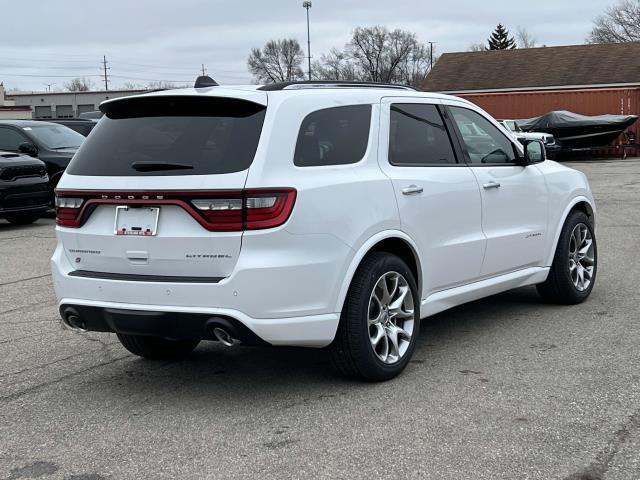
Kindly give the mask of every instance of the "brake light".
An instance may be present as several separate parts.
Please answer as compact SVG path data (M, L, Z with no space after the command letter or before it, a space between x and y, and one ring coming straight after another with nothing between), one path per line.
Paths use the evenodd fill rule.
M236 231L274 228L286 222L292 211L296 196L296 190L292 188L278 188L274 189L257 189L228 191L156 192L108 192L56 190L56 223L61 226L74 228L81 227L98 204L109 204L135 206L142 205L173 205L180 206L205 228L210 231Z
M281 225L287 220L292 210L295 201L296 191L292 189L285 189L278 191L247 191L245 201L245 229L252 230L271 228Z
M63 197L56 195L55 199L56 213L56 222L58 225L70 227L79 227L79 222L80 208L84 202L84 198L72 197Z
M236 231L242 229L243 221L243 200L240 195L238 198L217 198L195 199L191 201L206 222L205 228L212 231Z
M240 193L240 198L219 198L195 199L191 201L210 226L209 230L250 230L271 228L281 225L288 219L295 201L295 189L278 189L276 190L245 190Z

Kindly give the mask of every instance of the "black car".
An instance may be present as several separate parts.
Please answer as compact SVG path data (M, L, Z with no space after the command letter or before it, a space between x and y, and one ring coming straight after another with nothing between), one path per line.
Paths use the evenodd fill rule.
M65 126L49 122L26 120L0 120L0 150L9 152L26 154L39 159L45 163L49 177L50 186L55 187L68 164L85 137Z
M48 182L47 170L44 163L37 159L16 153L0 151L0 218L4 218L14 224L28 224L34 222L50 207L51 197Z
M69 118L65 119L48 119L44 120L37 119L37 121L45 121L58 124L63 125L79 133L85 137L88 136L91 131L96 125L97 121L93 120L78 118Z

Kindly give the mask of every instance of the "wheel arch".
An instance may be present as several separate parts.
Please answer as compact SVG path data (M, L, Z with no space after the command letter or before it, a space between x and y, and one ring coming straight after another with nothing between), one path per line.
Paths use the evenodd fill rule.
M559 222L556 227L553 242L545 264L546 266L550 266L553 262L553 260L557 247L561 231L569 215L574 211L580 211L584 213L588 216L592 223L595 232L596 224L596 210L593 201L584 196L579 196L574 198L569 202L562 215Z
M351 261L338 294L336 309L337 312L342 311L343 306L350 286L357 269L367 255L373 252L386 252L396 255L404 261L412 271L416 280L419 294L422 295L422 268L417 246L413 240L405 233L400 231L391 230L378 233L365 242L357 251Z

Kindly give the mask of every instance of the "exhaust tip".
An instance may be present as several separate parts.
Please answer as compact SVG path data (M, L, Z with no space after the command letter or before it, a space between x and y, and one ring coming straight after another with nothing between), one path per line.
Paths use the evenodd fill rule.
M228 347L233 346L236 342L232 336L230 335L228 331L220 327L213 327L213 334L218 341L224 345Z
M84 331L88 330L87 329L86 322L83 320L77 315L73 314L70 314L66 316L66 323L72 328Z

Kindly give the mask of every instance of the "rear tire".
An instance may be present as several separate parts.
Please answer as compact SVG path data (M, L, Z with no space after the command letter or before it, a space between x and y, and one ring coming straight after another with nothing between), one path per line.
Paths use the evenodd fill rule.
M407 365L413 353L419 332L420 304L420 297L413 274L405 262L395 255L381 252L374 252L366 257L356 271L347 295L335 339L329 348L329 355L332 366L339 372L350 377L370 381L385 381L397 376Z
M116 334L121 343L127 350L135 355L148 359L161 360L176 360L185 358L199 345L199 340L171 340L159 337L132 335Z
M13 215L8 215L5 217L8 222L15 225L28 225L33 223L38 220L39 216L34 214L17 214Z
M545 300L553 303L569 305L581 303L587 299L591 292L595 283L597 270L597 245L592 223L587 215L580 211L572 211L563 226L558 242L552 265L546 281L537 285L538 292Z

